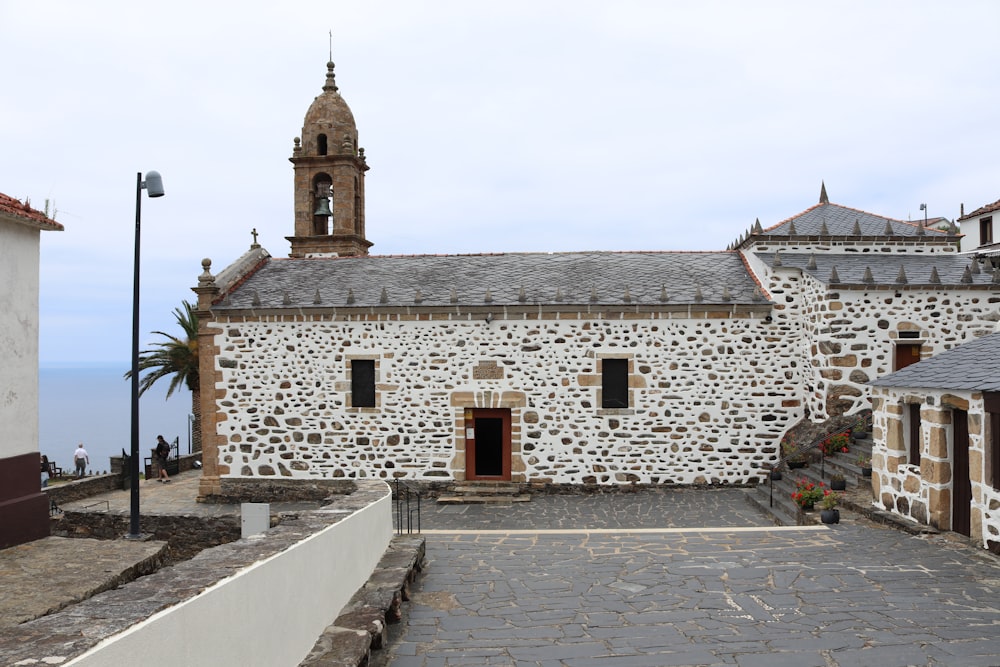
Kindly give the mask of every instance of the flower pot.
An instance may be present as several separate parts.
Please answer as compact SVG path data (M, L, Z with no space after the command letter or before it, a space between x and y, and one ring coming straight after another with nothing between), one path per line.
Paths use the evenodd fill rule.
M866 478L870 478L872 475L872 468L870 467L863 467L861 468L862 476Z
M825 524L838 524L840 520L840 513L839 509L821 510L821 521Z
M770 479L777 481L782 480L783 476L782 472L779 470L770 470Z
M798 461L792 461L790 460L786 462L790 469L800 469L806 467L806 461L802 460Z
M834 491L842 491L846 489L846 480L842 479L837 480L835 479L830 481L830 489Z
M801 509L804 511L812 511L814 508L814 503L812 502L808 502L800 505Z

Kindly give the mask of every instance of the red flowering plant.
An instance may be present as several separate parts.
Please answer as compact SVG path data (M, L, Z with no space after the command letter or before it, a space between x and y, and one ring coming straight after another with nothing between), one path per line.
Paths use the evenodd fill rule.
M792 500L803 509L811 508L815 503L821 500L828 491L823 482L815 483L805 478L800 478L796 483L796 489L791 495Z
M850 438L848 432L843 432L832 435L821 442L819 446L824 456L831 456L837 453L848 453L850 450Z

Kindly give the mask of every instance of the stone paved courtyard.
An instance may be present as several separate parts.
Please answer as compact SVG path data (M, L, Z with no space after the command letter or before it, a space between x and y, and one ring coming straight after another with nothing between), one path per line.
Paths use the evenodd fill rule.
M585 496L536 496L531 502L508 507L423 507L422 518L429 564L417 584L405 624L379 663L396 667L511 665L522 667L648 667L661 665L812 666L822 667L920 665L977 666L1000 665L1000 561L951 535L919 537L850 517L835 527L776 527L745 506L740 490L680 490Z

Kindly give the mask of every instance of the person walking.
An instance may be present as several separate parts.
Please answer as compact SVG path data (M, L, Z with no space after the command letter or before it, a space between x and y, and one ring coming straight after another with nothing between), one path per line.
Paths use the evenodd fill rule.
M162 435L158 435L155 449L155 453L159 470L159 482L166 483L170 481L166 467L170 452L170 445L167 443Z
M85 477L87 468L89 465L89 455L81 442L74 452L74 461L77 478Z
M41 455L40 463L41 483L41 488L47 488L49 479L50 479L51 469L47 455Z

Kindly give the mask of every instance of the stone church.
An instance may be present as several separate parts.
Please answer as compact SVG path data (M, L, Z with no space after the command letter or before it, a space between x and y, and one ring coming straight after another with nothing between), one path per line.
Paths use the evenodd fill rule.
M794 423L870 409L869 381L994 330L1000 299L1000 275L976 258L960 254L957 229L940 230L831 203L823 186L818 204L768 227L758 221L726 250L699 252L590 252L388 256L370 255L365 216L365 176L369 169L353 115L336 85L331 62L322 92L312 103L293 147L294 219L288 257L275 257L258 244L217 274L206 259L197 286L200 333L204 467L201 494L206 497L255 483L299 483L361 478L431 482L505 480L527 484L739 484L756 481L777 456L779 439Z

